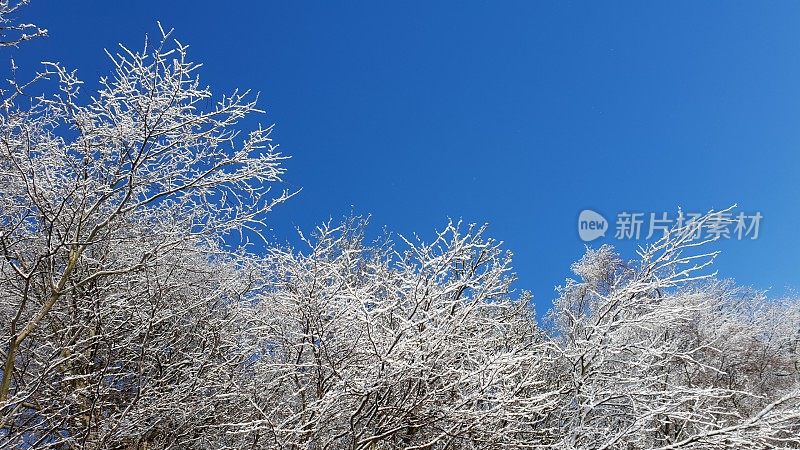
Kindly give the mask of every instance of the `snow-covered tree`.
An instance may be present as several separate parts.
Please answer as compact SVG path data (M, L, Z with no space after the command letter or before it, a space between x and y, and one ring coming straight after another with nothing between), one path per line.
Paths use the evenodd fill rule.
M531 424L537 411L546 407L553 394L543 390L548 342L538 330L526 296L514 301L510 296L510 259L493 240L484 237L485 228L451 223L430 243L406 241L403 250L386 241L370 246L363 243L363 221L350 221L339 227L319 226L306 254L274 248L266 255L270 288L257 301L251 332L255 333L261 350L246 378L253 382L254 404L260 405L256 413L234 429L259 431L270 448L490 448L533 439L537 430Z
M0 391L0 446L19 445L64 448L116 448L124 441L148 442L150 435L168 431L174 441L199 439L192 428L182 437L182 424L206 418L197 400L222 389L213 377L236 359L220 350L230 344L223 328L242 293L249 289L240 272L248 264L243 254L224 250L232 241L244 242L260 229L266 212L290 196L285 191L272 196L269 186L281 178L283 158L269 138L272 128L258 128L243 137L238 122L257 111L255 97L244 91L213 99L210 89L201 86L196 72L199 65L187 60L185 47L163 32L160 41L137 52L122 47L119 54L111 55L112 75L101 79L99 92L84 100L76 73L50 63L40 78L56 78L59 93L30 100L18 90L5 99L0 117L0 256L0 339L3 343Z
M800 335L800 305L796 302L769 302L762 294L736 287L699 272L710 264L716 253L691 252L707 243L694 239L696 229L715 216L710 213L683 227L675 228L654 244L642 250L639 264L624 264L608 245L589 251L573 268L581 281L570 280L563 288L550 317L557 328L554 338L559 344L563 383L570 391L560 411L560 448L762 448L800 445L800 375L797 352Z

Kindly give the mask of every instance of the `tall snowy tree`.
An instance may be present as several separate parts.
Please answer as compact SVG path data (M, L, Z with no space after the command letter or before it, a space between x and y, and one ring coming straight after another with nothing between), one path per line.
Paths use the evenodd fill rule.
M56 78L60 90L53 96L39 96L31 102L18 90L4 100L0 124L0 189L4 196L0 211L0 338L4 344L0 396L4 445L110 448L127 439L146 442L149 434L166 426L179 436L182 428L169 425L191 410L198 415L197 399L225 390L203 377L216 375L235 356L221 355L227 336L221 328L248 284L240 281L247 257L224 249L234 234L245 238L260 229L265 213L290 196L286 192L270 195L271 184L281 179L283 158L269 138L272 128L258 128L243 137L238 122L257 111L255 96L239 91L215 99L196 77L197 65L186 58L186 48L162 31L159 42L134 52L122 46L119 54L110 55L113 74L100 80L101 89L84 102L76 74L52 63L39 78Z

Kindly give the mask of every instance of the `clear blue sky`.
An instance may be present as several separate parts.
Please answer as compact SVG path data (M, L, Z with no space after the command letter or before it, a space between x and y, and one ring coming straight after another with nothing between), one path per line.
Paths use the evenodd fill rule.
M239 2L164 1L108 2L35 0L22 17L48 28L51 36L13 51L20 63L50 59L78 69L84 79L93 80L110 68L102 50L122 42L138 48L145 33L156 34L156 20L176 29L176 37L191 45L193 59L203 62L202 79L220 94L240 86L261 91L268 122L277 122L275 138L293 159L288 163L288 186L304 188L301 195L272 214L275 237L287 240L295 225L307 229L330 216L337 218L352 210L372 214L376 230L386 224L393 232L428 236L450 216L491 224L490 232L514 252L520 287L534 291L538 310L547 309L571 262L580 257L584 247L575 230L579 211L589 207L611 219L622 210L648 212L721 208L737 202L744 211L763 213L759 240L722 242L723 255L716 265L721 275L779 294L798 286L800 203L800 3L796 2L391 2ZM623 241L622 254L633 257L633 243Z

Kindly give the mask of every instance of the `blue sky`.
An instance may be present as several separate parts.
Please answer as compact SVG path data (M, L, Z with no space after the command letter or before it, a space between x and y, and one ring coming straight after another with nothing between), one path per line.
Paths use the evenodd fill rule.
M800 169L800 2L359 2L239 2L164 1L110 2L35 0L22 17L50 29L50 37L12 51L20 65L43 60L60 61L91 82L110 68L102 50L122 42L138 49L145 33L157 34L156 20L176 29L176 37L190 45L193 58L204 63L201 78L219 94L240 87L261 91L266 122L277 122L274 136L291 159L286 184L303 192L273 213L271 225L277 240L288 239L295 225L307 229L329 217L337 218L352 211L372 215L376 231L386 225L392 232L428 236L450 216L473 222L490 222L490 232L514 252L520 287L534 291L537 309L544 311L585 246L577 235L577 216L586 207L602 213L612 222L617 212L703 211L738 203L743 211L763 213L759 240L720 242L723 253L716 265L721 275L781 295L798 285ZM634 242L614 240L610 235L591 244L616 243L625 257L633 257Z

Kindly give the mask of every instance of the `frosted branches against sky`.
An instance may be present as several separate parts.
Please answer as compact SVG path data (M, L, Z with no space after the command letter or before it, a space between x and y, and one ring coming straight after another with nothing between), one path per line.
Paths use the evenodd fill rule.
M780 301L715 277L710 265L718 255L694 232L717 216L714 211L668 229L662 238L642 247L635 261L625 261L610 245L586 250L540 324L529 293L516 290L511 253L482 226L451 219L428 239L416 236L367 239L368 221L358 217L326 222L300 237L301 246L249 245L246 237L261 236L274 206L289 200L293 192L280 189L286 159L272 139L272 126L246 128L246 118L262 114L248 90L217 97L197 79L201 66L190 59L186 47L161 28L157 39L137 51L125 46L110 54L109 73L90 96L78 91L85 86L74 71L50 62L37 81L55 83L55 94L32 94L38 83L4 94L0 117L0 399L0 448L43 449L360 449L639 449L800 448L800 305L796 299Z
M0 3L0 47L16 46L25 41L39 37L43 37L47 35L47 30L39 27L35 24L19 22L16 18L18 16L20 9L30 3L30 0L22 0L18 1L8 0L2 0Z

